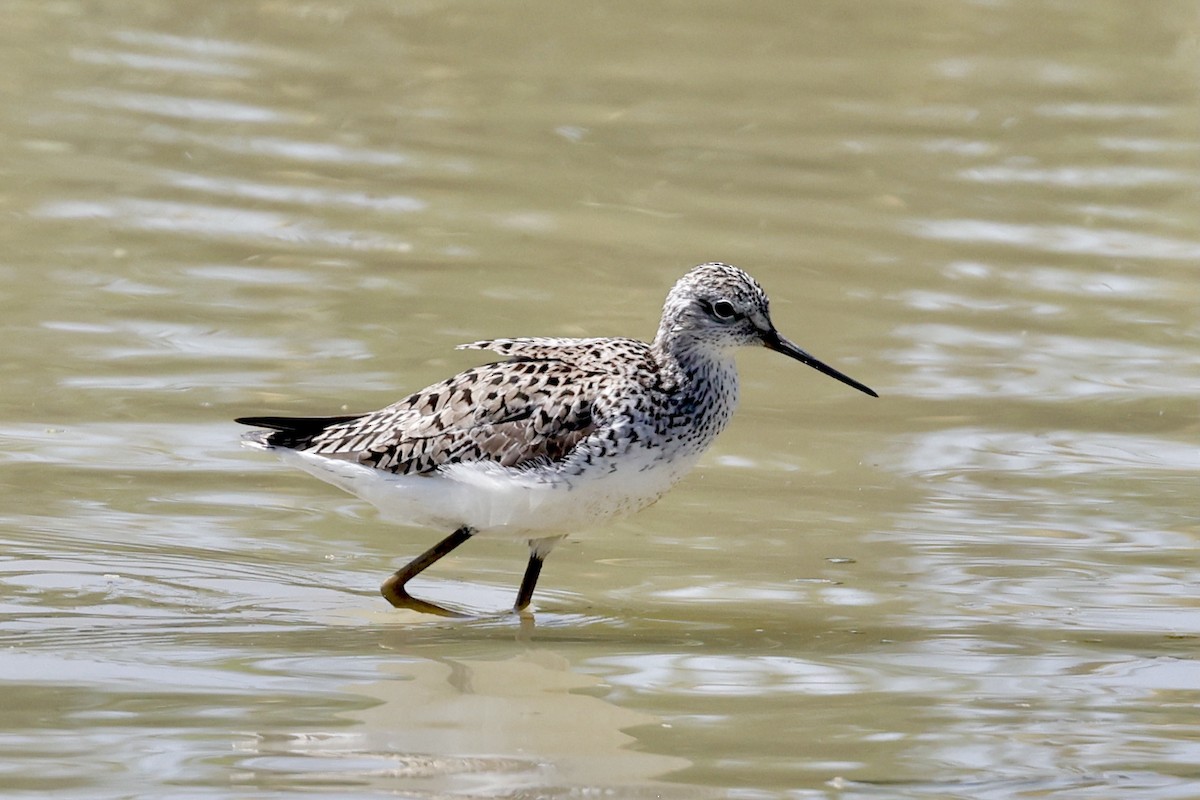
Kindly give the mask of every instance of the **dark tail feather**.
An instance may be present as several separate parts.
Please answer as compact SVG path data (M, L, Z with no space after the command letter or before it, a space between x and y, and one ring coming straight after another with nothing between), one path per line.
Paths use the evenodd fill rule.
M248 438L261 445L268 446L295 447L304 445L313 437L330 427L360 418L362 414L319 417L243 417L233 420L238 423L255 427L270 429L272 433L247 434Z

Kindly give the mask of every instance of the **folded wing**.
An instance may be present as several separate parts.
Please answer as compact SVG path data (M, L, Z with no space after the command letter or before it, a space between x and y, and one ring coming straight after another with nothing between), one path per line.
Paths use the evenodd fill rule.
M510 357L507 361L478 366L415 393L379 411L358 415L296 418L276 417L241 418L237 421L271 430L250 434L251 440L266 447L283 447L333 458L351 460L398 474L427 474L449 464L484 460L515 468L560 460L602 424L613 405L609 390L618 371L630 368L625 358L612 358L597 349L614 347L614 340L546 339L507 339L464 344L463 349L488 349ZM631 340L617 340L616 348L645 349L647 345Z

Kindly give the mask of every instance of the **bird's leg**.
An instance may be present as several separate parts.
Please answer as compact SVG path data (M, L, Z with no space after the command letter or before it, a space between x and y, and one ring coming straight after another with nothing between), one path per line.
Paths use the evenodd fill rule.
M397 571L382 584L381 593L393 606L441 616L460 617L467 615L413 597L404 589L407 582L459 546L473 535L474 530L464 525Z
M518 593L513 611L520 612L526 609L530 602L545 558L535 551L532 550Z
M518 593L514 608L515 613L525 611L530 602L545 559L557 543L563 539L562 535L529 540L530 556Z

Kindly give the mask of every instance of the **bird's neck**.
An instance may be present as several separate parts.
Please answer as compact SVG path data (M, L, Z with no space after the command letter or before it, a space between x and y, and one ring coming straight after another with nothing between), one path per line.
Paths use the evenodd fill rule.
M672 388L671 399L674 414L693 418L709 435L704 447L726 426L737 404L739 391L738 376L732 351L708 347L690 342L681 342L660 335L651 346L660 366L661 373Z

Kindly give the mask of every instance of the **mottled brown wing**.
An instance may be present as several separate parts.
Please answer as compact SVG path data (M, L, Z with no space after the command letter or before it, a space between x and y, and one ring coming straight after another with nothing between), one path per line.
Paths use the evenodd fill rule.
M604 370L585 370L556 358L520 359L475 367L414 394L386 408L325 428L296 449L353 460L396 473L421 475L449 463L487 461L509 466L560 459L597 427L594 401L605 379Z

